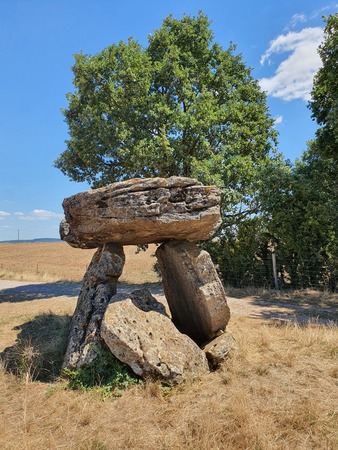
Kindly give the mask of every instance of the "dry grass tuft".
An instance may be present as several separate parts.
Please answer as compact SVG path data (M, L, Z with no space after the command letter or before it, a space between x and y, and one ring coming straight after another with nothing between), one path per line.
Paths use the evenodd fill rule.
M54 381L60 375L63 358L66 347L70 317L69 315L60 316L50 313L40 315L14 328L18 332L15 344L5 349L1 354L1 359L6 370L11 373L28 381L38 380L47 382Z

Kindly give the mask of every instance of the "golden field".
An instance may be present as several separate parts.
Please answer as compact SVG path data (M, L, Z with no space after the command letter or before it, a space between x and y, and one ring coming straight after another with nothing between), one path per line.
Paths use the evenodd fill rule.
M57 242L53 243L34 243L12 244L0 244L0 279L13 279L27 281L81 281L95 251L95 249L86 250L80 249L74 249L64 242ZM144 280L152 282L157 281L157 277L155 273L152 269L156 258L150 256L154 254L156 247L152 244L146 252L141 252L137 253L137 247L133 246L126 246L124 249L126 257L126 263L123 274L119 281L126 281L127 277L129 283L140 283Z
M236 337L237 349L222 368L200 379L172 388L164 388L152 381L128 388L117 397L103 397L99 391L92 390L88 392L70 390L66 381L61 378L47 382L34 381L34 367L23 363L29 361L25 351L47 351L52 344L62 348L62 336L66 336L69 317L75 307L76 297L60 296L56 297L3 299L0 305L0 331L3 366L0 372L0 449L64 449L77 450L154 449L222 450L230 449L275 450L312 449L333 450L338 448L338 331L334 323L321 324L314 320L305 325L276 320L256 319L233 314L227 329ZM19 280L45 280L51 284L58 280L80 280L94 251L73 249L63 243L41 244L0 245L1 279L6 275ZM153 248L144 253L135 254L135 248L127 248L124 281L133 284L158 281L152 269L154 263ZM19 374L7 373L4 347L13 351L17 350L23 362ZM290 308L304 295L288 293L286 307ZM325 307L337 308L337 297L326 294ZM322 296L313 294L310 301L318 300L318 313ZM246 302L248 297L238 293L238 301ZM34 339L41 346L34 350L30 344ZM269 293L264 291L264 299L269 302Z

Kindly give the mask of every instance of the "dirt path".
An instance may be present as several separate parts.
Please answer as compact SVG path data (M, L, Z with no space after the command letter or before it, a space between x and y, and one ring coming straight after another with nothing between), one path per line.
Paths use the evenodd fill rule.
M16 315L19 309L22 314L32 312L33 308L37 308L37 314L42 309L49 307L61 306L67 302L69 313L71 313L75 306L76 300L79 294L81 283L68 283L64 282L52 283L42 283L7 280L0 280L0 316L3 316L5 307L8 315L8 304L11 303L12 313ZM263 319L272 319L302 322L307 322L311 319L315 319L323 324L332 321L337 322L337 305L332 305L328 308L319 307L314 304L303 303L279 300L275 298L267 299L263 299L258 296L249 296L241 298L228 297L228 303L232 314L254 318ZM149 283L141 287L147 287L158 300L165 304L166 302L163 292L162 286L158 283ZM118 293L127 293L139 288L141 286L124 283L118 285Z

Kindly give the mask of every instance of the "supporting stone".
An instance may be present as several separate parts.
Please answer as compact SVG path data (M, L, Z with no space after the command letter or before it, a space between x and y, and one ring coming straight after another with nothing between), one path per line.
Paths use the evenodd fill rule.
M103 315L112 296L116 294L116 289L118 279L122 272L125 260L124 250L122 246L117 244L107 244L98 249L95 253L84 277L82 286L75 311L71 322L67 349L64 361L64 367L72 369L77 369L93 360L96 356L95 348L100 342L100 333L99 331Z
M194 243L174 240L163 244L157 249L156 253L162 277L164 290L174 323L181 332L187 334L199 345L209 341L225 330L230 317L230 311L227 304L225 292L209 254L205 251L199 249Z
M178 384L185 380L198 377L209 372L209 367L205 353L187 336L179 332L169 317L165 316L165 309L150 293L146 288L127 295L117 294L109 304L101 324L101 336L115 357L130 366L138 376L155 378L170 384Z

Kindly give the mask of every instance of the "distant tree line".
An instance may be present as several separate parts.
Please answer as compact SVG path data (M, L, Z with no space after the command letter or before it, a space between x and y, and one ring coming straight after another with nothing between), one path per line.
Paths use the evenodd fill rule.
M69 106L63 111L70 135L66 148L54 164L74 181L87 181L94 187L133 177L181 175L195 177L206 184L217 184L222 190L222 227L211 241L202 244L211 254L225 282L235 285L273 286L271 254L276 253L279 281L282 286L299 287L315 286L335 290L337 285L338 239L337 151L338 147L338 14L326 17L325 38L319 49L322 65L315 78L309 107L319 127L313 140L307 143L307 150L295 164L285 161L277 149L277 134L266 103L266 97L233 45L226 50L214 42L208 19L201 11L197 17L184 16L180 21L168 16L160 28L150 35L148 46L144 48L131 38L125 43L114 44L94 56L79 54L75 56L74 73L74 92L67 95Z

